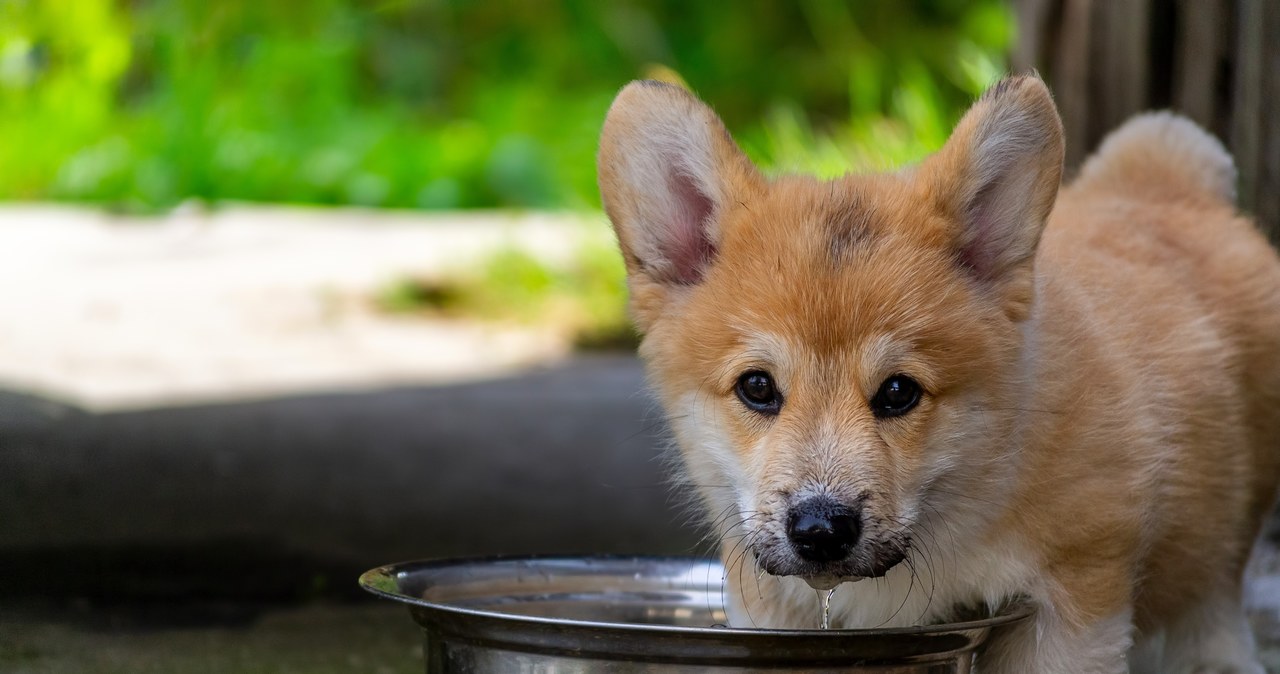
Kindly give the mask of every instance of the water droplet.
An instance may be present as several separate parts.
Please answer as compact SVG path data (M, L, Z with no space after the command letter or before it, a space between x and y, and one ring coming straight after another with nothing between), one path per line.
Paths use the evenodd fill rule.
M824 630L830 629L830 605L831 599L835 591L834 586L830 589L825 591L821 590L815 590L819 602L820 620L820 628Z

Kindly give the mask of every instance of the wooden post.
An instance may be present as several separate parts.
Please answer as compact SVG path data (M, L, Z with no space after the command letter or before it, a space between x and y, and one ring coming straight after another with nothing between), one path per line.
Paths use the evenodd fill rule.
M1188 116L1223 140L1235 157L1240 176L1238 188L1240 208L1252 213L1274 242L1280 242L1280 0L1014 0L1020 38L1011 59L1015 70L1037 68L1052 86L1067 130L1067 169L1073 171L1106 134L1134 114L1144 110L1170 108Z
M1174 107L1223 138L1229 138L1227 99L1220 90L1222 74L1230 63L1229 39L1232 34L1232 9L1230 0L1180 0L1177 6L1178 21L1174 43L1172 101Z
M1231 145L1241 172L1240 195L1242 206L1254 212L1260 221L1267 224L1273 242L1279 240L1280 230L1280 99L1280 43L1280 8L1274 0L1239 0L1236 63L1231 132Z

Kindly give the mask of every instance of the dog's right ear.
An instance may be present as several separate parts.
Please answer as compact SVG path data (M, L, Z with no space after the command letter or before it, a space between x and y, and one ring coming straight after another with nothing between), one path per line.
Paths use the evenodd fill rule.
M756 168L733 141L719 118L712 110L681 87L653 81L637 81L624 87L610 108L604 124L598 159L598 177L604 208L614 226L627 267L632 310L640 331L647 331L672 295L699 283L714 260L720 243L720 223L727 210L761 182Z

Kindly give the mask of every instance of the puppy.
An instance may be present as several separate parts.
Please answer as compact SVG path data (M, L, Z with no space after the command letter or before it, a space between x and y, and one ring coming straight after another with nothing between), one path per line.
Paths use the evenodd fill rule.
M630 83L616 98L604 125L599 156L599 185L626 262L632 314L644 337L640 352L669 420L686 469L722 539L730 617L736 627L813 628L819 618L814 589L836 586L830 613L834 627L901 626L949 619L956 607L1030 599L1035 618L1001 635L977 660L982 673L1073 672L1262 673L1241 605L1242 572L1280 473L1280 261L1259 232L1233 209L1233 161L1218 142L1184 118L1162 113L1138 116L1110 135L1069 186L1061 187L1063 131L1049 92L1037 77L1004 79L973 104L942 149L911 170L822 181L800 176L765 178L737 147L716 114L683 89L655 82Z

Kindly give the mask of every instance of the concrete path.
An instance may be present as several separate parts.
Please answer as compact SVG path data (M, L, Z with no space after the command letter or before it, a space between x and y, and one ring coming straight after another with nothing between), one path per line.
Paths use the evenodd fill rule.
M87 210L47 206L1 206L0 215L0 365L0 382L100 410L306 391L459 380L547 361L565 354L565 344L543 332L454 322L394 319L374 311L369 302L385 285L405 277L435 277L467 269L502 247L518 248L553 263L567 259L584 243L609 239L611 232L600 219L574 215L482 213L434 215L342 209L234 207L211 212L183 208L161 219L130 219Z

